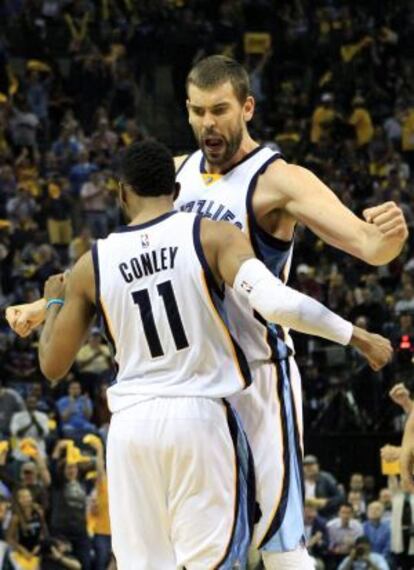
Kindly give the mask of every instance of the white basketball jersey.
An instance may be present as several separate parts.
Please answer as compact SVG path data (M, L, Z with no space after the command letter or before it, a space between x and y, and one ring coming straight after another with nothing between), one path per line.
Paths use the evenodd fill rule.
M95 270L97 308L102 314L108 338L113 342L118 371L116 383L108 389L108 400L111 411L117 411L153 396L197 396L219 398L235 394L251 382L246 359L227 329L223 303L223 292L218 289L205 260L200 241L200 216L172 212L140 225L126 226L97 243L92 252Z
M205 162L202 152L198 151L188 157L176 174L181 187L180 193L175 203L177 209L188 212L194 212L214 220L224 220L233 223L247 233L256 254L274 274L285 282L289 271L293 247L293 243L279 240L266 233L256 222L252 205L253 194L259 177L271 163L280 158L280 154L264 146L258 146L235 166L220 175L207 173L204 166ZM269 325L257 314L252 311L240 297L229 288L226 288L226 307L233 333L246 355L249 363L276 358L284 358L292 351L285 331L280 327Z

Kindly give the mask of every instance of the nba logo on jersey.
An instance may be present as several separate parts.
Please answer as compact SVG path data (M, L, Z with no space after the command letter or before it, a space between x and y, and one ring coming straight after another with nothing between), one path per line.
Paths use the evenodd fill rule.
M150 245L149 238L148 234L141 234L141 244L143 248L148 248Z
M241 283L241 288L242 288L248 293L250 293L252 290L252 285L247 282L248 281L243 280Z

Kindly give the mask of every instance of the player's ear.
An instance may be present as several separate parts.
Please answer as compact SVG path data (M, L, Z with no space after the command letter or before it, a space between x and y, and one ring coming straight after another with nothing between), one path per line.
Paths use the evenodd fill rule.
M173 199L174 201L178 198L180 191L181 187L180 183L176 182L175 183L175 187Z
M243 107L243 117L246 122L249 122L252 118L254 113L255 107L255 101L253 96L249 95L246 99L246 100Z

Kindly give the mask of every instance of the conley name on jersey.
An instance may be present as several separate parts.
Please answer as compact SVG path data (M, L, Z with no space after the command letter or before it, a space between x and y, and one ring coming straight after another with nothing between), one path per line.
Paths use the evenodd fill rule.
M169 269L174 269L174 265L176 257L178 251L178 247L161 247L163 248L153 250L149 252L142 253L126 262L121 262L118 266L122 276L126 283L130 283L135 279L139 279L145 276L151 275Z

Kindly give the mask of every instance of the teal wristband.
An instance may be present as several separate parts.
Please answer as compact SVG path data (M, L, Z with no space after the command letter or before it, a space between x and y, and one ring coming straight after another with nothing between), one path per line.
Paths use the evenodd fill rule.
M60 298L52 298L47 301L46 309L47 309L51 308L49 307L55 304L60 305L64 305L64 300Z

